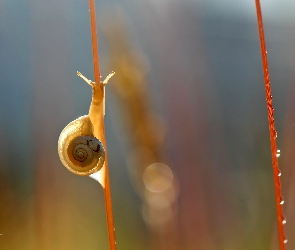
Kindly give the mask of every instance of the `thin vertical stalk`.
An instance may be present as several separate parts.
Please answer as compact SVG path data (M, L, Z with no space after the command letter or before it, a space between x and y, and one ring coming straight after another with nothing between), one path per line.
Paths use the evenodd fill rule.
M101 169L101 175L100 182L103 188L105 201L107 223L109 243L110 250L116 250L116 246L115 231L113 215L112 209L112 205L109 174L106 141L105 135L104 120L104 100L103 103L103 107L101 107L102 112L98 114L93 113L90 107L89 116L93 119L94 131L94 135L99 138L104 146L105 150L105 161L103 169ZM94 79L96 83L93 92L92 106L97 104L97 99L105 99L104 92L104 88L103 84L100 84L100 69L99 64L98 43L97 36L96 21L95 4L94 0L89 0L90 16L90 20L92 43L93 62L94 70Z
M93 58L94 74L94 78L95 82L99 83L100 81L100 67L99 63L98 44L97 35L96 20L95 1L93 0L89 0L90 16L91 35L92 41L92 50Z
M260 40L260 44L262 59L262 63L264 76L264 80L266 95L266 101L268 113L268 118L270 137L271 148L272 158L272 163L274 180L275 194L276 201L277 221L278 226L279 250L285 250L285 244L287 241L285 237L284 230L284 226L285 220L282 209L282 205L284 202L281 193L281 187L280 176L281 176L278 163L278 159L277 154L278 154L276 142L277 133L275 129L274 108L273 110L271 88L268 67L268 63L266 45L265 41L261 9L260 0L256 0L256 9L257 15L259 36Z

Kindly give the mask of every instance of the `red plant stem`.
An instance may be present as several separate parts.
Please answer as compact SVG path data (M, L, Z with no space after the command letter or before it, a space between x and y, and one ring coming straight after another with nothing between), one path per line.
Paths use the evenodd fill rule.
M94 78L95 82L99 83L100 81L100 69L99 62L98 45L97 34L96 21L95 2L94 0L89 0L90 16L91 33L92 43L93 64L94 68Z
M283 201L281 193L280 172L278 162L276 141L277 133L275 129L274 111L272 103L271 87L270 83L270 79L268 69L268 65L266 45L265 41L261 9L260 0L256 0L256 8L259 34L262 59L262 63L264 76L264 80L266 95L266 99L268 114L268 119L270 135L271 150L272 156L272 163L274 179L275 195L276 200L277 220L278 226L279 250L285 250L285 241L284 226L283 222L284 218L281 201Z
M105 158L104 169L101 170L103 178L102 182L103 186L105 200L106 214L108 232L109 244L110 250L116 250L116 246L115 231L113 215L112 209L112 205L110 185L109 172L108 166L107 151L105 135L103 117L100 118L101 114L97 114L101 121L100 128L100 134L101 134L100 138L102 142L105 147ZM90 16L90 20L92 43L93 62L94 70L94 79L97 84L97 89L94 89L94 96L97 95L101 96L101 98L105 98L104 95L104 86L101 86L100 81L100 69L99 64L98 43L97 36L96 21L95 4L94 0L89 0ZM92 101L95 102L95 100Z

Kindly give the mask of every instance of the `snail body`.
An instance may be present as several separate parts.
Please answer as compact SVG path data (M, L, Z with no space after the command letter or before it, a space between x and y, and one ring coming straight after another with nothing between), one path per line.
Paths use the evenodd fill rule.
M77 175L84 176L88 176L100 170L103 166L105 159L105 155L106 155L104 147L101 141L96 137L103 138L102 132L104 112L104 86L115 73L113 72L107 76L103 82L96 83L89 80L78 71L77 75L87 82L92 88L92 101L90 106L89 115L82 116L71 122L62 130L58 142L58 152L61 162L68 170Z
M102 144L93 134L93 127L89 116L85 115L69 123L63 130L60 135L58 142L58 151L60 159L62 163L68 170L77 175L86 176L94 173L98 171L102 168L104 162L105 156L105 152L104 148Z

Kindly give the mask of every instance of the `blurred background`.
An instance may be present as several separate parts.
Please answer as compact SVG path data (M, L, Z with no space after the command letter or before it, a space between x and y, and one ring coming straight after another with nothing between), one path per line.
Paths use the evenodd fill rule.
M245 250L278 249L271 158L264 87L255 8L255 1L171 0L108 0L96 0L101 71L103 78L113 70L117 72L106 87L106 113L105 120L112 195L118 250ZM88 1L66 0L46 0L18 1L0 0L0 245L0 249L11 250L108 249L103 191L99 183L88 177L75 176L62 166L57 153L57 143L60 132L70 122L80 116L87 114L91 100L91 88L75 75L77 70L93 80L93 74ZM281 154L279 159L286 220L287 249L295 249L295 199L294 195L295 131L295 30L294 1L287 0L277 1L262 1L262 6L278 137L277 141Z

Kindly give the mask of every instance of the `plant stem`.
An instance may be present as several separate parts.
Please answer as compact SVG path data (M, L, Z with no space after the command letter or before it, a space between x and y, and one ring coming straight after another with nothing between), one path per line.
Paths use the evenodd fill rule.
M256 0L256 10L257 14L258 26L260 40L260 44L262 59L262 63L264 76L264 80L266 95L266 99L268 114L268 118L270 137L271 148L272 158L272 163L274 179L275 195L276 199L276 203L277 219L278 226L279 250L285 250L285 244L287 241L285 237L284 230L284 226L285 220L282 209L283 199L281 193L281 187L280 176L281 176L278 163L278 158L277 154L278 154L276 142L277 133L275 129L274 111L272 103L272 98L270 80L268 69L268 63L266 45L265 41L261 9L260 0Z
M105 148L105 161L103 169L101 169L101 175L100 182L104 190L104 194L106 211L106 215L108 232L109 244L110 250L116 250L116 246L115 231L113 215L112 209L112 205L109 174L106 142L104 124L104 95L104 88L103 84L100 84L100 71L99 62L98 45L96 23L95 4L94 0L89 0L90 16L90 20L92 43L93 62L94 70L94 79L96 83L94 89L92 105L96 105L96 100L103 98L103 103L102 111L92 116L95 117L94 129L96 134L103 144ZM89 112L91 116L91 107Z

